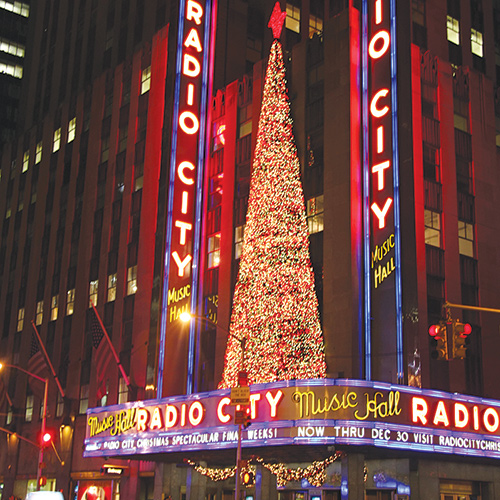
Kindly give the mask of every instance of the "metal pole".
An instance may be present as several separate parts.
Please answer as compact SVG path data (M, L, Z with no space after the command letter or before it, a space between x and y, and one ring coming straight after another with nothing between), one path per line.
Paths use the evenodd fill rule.
M451 303L449 302L445 302L444 306L446 307L457 308L462 309L479 311L483 312L487 312L500 313L500 309L490 308L477 306L473 306L458 304Z
M47 406L48 384L48 380L46 377L44 380L45 385L44 389L43 408L42 420L41 437L42 441L41 445L39 449L39 456L37 472L37 482L36 491L40 491L40 480L42 472L43 459L44 451L44 444L43 439L45 434L46 426L46 414Z
M240 471L241 453L241 438L242 426L240 423L238 426L238 435L237 458L236 468L235 489L235 500L239 500L240 481L240 477L241 469Z

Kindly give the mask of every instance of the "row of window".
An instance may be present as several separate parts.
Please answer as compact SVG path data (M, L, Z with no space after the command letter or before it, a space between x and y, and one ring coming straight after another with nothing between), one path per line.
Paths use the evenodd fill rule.
M14 77L17 78L21 79L23 75L23 67L19 65L15 65L9 64L2 62L0 62L0 73L6 74Z
M425 239L425 243L434 247L441 248L442 244L441 231L442 227L441 222L441 213L425 208L424 213ZM474 256L474 225L471 223L459 220L458 223L458 235L459 251L460 255L464 255L473 258Z
M447 15L447 40L452 43L456 45L460 45L460 31L459 20L456 19L449 15ZM483 57L483 34L479 31L471 27L471 52L479 57Z
M29 17L30 6L28 4L18 1L0 0L0 9L3 9L25 17Z
M89 406L89 384L81 385L79 403L79 414L85 414ZM34 394L29 394L26 398L26 402L24 418L26 422L32 422L34 414ZM128 388L124 379L120 377L119 382L117 401L117 404L122 404L128 402ZM55 416L57 418L61 418L64 413L64 399L58 391L57 396ZM102 407L108 404L109 388L106 386L106 393L99 402ZM13 414L12 409L9 405L9 410L6 419L6 425L9 425L13 419ZM40 406L40 410L38 418L42 420L43 412L43 401Z
M22 58L24 58L25 53L25 49L24 45L14 42L4 38L0 37L0 52L2 52Z
M137 265L127 268L127 283L126 294L131 295L137 293ZM107 291L107 302L111 302L116 300L117 282L117 274L115 273L108 276ZM94 280L89 283L89 308L93 304L97 307L98 293L98 288L99 284L98 280ZM74 313L75 297L75 288L66 291L66 316L70 316ZM60 303L58 294L51 297L50 312L50 321L58 320ZM44 311L44 302L43 300L36 303L35 324L38 326L42 324ZM21 332L24 326L25 312L25 308L19 308L17 319L17 332Z
M286 28L296 33L300 34L300 25L301 13L299 7L291 4L292 3L286 3L286 15L285 24ZM309 37L312 38L315 33L320 33L323 29L323 21L321 17L310 14L309 19Z

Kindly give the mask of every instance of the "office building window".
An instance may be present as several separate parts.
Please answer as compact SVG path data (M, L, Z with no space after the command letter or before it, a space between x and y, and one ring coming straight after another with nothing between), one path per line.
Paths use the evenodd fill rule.
M25 53L25 49L23 45L16 43L5 38L0 37L0 52L2 52L22 58L24 57Z
M124 378L121 377L119 380L118 397L118 404L120 404L128 402L128 387L126 383Z
M25 313L25 309L23 308L19 308L18 312L17 325L17 332L21 332L23 330Z
M89 287L89 307L92 307L92 304L97 307L98 295L98 280L94 280L90 282Z
M86 384L81 386L80 390L79 407L79 414L85 414L88 408L89 390L89 386L90 385Z
M458 220L459 254L463 255L474 258L474 228L473 224L463 221Z
M300 8L291 4L292 3L286 3L286 12L287 16L286 17L285 24L286 28L296 33L300 33Z
M25 420L27 422L31 422L33 417L34 397L33 395L28 395L26 398Z
M456 45L460 45L460 44L459 21L451 16L447 14L447 40L452 43Z
M208 238L208 269L218 267L220 262L220 233L216 233L218 234L213 235Z
M54 132L53 141L53 152L57 152L60 148L61 136L61 127Z
M309 18L309 38L312 38L314 34L319 33L321 33L323 29L323 20L318 16L313 15L311 14Z
M0 0L0 9L3 9L25 17L29 17L30 6L23 2L12 0Z
M432 246L440 248L441 246L441 213L426 209L424 211L425 241L425 243Z
M68 143L72 142L75 138L76 134L76 117L75 117L69 122L68 127L68 136L67 141Z
M29 167L29 150L28 150L23 153L22 171L23 173L27 171Z
M479 57L483 57L483 34L475 29L471 28L471 52L477 56Z
M37 164L41 162L42 156L42 141L41 141L36 144L35 160L35 164Z
M137 290L137 265L130 267L127 270L127 295L135 294Z
M35 324L38 326L42 324L43 318L43 301L39 301L36 305L36 309Z
M74 312L75 292L74 288L67 291L66 304L66 315L72 315Z
M51 304L50 321L54 321L57 320L58 316L58 309L59 295L57 294L51 297Z
M324 225L324 197L325 196L322 195L312 198L307 201L307 220L308 224L309 234L317 233L323 231Z
M101 163L103 163L107 161L109 157L109 146L110 138L111 137L107 136L102 138L101 143Z
M2 62L0 62L0 73L6 74L12 76L16 78L21 79L23 75L23 68L22 66L9 64Z
M142 71L141 78L141 95L149 91L150 90L151 82L151 66L149 66Z
M244 230L245 226L244 225L240 225L235 228L235 233L234 240L235 246L234 251L235 255L234 258L238 260L241 256L243 244L244 234Z
M114 301L116 300L117 280L117 275L115 272L114 274L108 275L108 282L107 301L109 302Z

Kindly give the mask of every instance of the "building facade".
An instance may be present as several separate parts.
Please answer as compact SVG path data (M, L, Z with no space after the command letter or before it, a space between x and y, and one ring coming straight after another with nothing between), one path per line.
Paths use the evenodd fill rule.
M87 453L90 416L111 405L129 409L139 402L171 397L171 406L192 400L199 392L213 396L221 377L243 236L264 80L272 34L266 27L275 2L265 1L180 2L125 0L63 2L42 0L31 6L21 104L22 131L3 150L0 186L0 317L2 321L2 361L27 369L30 365L32 335L36 326L65 394L63 398L50 376L47 426L56 430L53 450L45 451L47 486L78 500L92 487L101 487L106 499L234 498L234 476L217 482L198 471L222 470L235 464L235 436L223 445L142 453ZM463 404L486 411L500 400L495 352L500 348L498 287L500 239L498 223L500 120L500 4L494 0L388 1L291 0L280 5L287 14L281 40L284 47L295 139L301 164L312 261L324 339L328 381L354 380L369 390L393 391L451 402L455 393L466 395ZM283 487L272 470L255 463L256 483L245 489L247 497L291 499L496 498L500 485L495 445L470 453L437 441L446 434L438 418L431 448L419 443L381 446L382 436L336 436L320 441L250 444L249 431L271 432L259 419L243 435L243 457L257 456L292 470L319 461L327 468L324 484L288 476ZM11 433L36 441L40 426L42 392L14 367L1 373L12 404L1 407L0 498L21 497L36 487L36 448ZM92 334L92 302L101 316L130 384L111 360L104 378L105 392L100 392ZM454 344L453 325L458 321L473 326L465 348ZM185 327L178 318L184 309L204 318ZM428 334L430 325L445 327L447 341L437 341ZM372 429L408 430L399 420L384 428L374 417ZM180 181L193 190L184 208ZM452 423L453 438L462 435Z

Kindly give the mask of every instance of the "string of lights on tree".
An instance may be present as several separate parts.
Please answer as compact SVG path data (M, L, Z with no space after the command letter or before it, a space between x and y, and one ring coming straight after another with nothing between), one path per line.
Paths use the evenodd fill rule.
M283 463L274 464L265 462L261 457L252 457L241 470L242 472L249 471L255 474L255 468L256 464L260 464L266 468L275 475L278 487L283 487L289 482L300 482L305 479L314 487L321 487L326 481L326 470L329 465L346 455L342 452L336 452L335 454L321 461L315 461L306 468L299 467L295 469L289 467ZM216 468L204 467L197 463L190 460L185 461L190 465L199 473L210 478L213 481L223 481L234 476L236 472L236 467L226 468Z
M300 177L300 166L293 133L293 127L288 96L282 45L278 39L284 17L277 5L270 22L275 38L271 48L266 74L251 178L249 200L238 278L235 289L230 329L225 357L225 364L220 388L237 386L237 372L242 369L242 345L241 340L245 339L244 366L250 384L286 380L324 378L326 374L323 337L320 324L313 272L309 254L309 243L303 190Z

